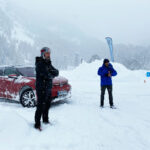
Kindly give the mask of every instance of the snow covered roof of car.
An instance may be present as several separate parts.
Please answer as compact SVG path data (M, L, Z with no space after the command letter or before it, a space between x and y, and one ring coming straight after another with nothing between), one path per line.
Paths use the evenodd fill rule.
M34 69L34 65L1 65L0 68L12 67L16 68L20 68L33 67Z

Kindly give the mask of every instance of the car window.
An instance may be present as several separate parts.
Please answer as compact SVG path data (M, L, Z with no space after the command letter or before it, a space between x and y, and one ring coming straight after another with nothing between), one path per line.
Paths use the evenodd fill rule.
M0 69L0 76L3 76L3 70Z
M23 67L21 68L17 68L18 72L22 73L20 74L26 77L35 77L36 76L35 69L34 67Z
M17 72L15 68L5 68L4 73L5 77L6 76L13 74L17 74Z

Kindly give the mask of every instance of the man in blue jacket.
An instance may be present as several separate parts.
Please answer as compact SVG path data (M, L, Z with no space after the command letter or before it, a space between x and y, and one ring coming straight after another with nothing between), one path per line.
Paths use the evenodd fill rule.
M101 76L101 98L100 107L102 107L103 109L104 105L104 99L105 91L107 88L109 96L109 100L110 108L115 108L113 102L112 87L112 76L116 76L117 74L116 70L113 68L112 64L110 64L108 59L104 59L104 61L102 67L101 66L98 70L98 75Z

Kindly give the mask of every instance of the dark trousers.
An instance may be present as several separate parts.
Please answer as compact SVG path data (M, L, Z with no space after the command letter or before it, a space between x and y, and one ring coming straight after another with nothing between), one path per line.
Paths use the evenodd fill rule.
M46 91L36 91L37 95L37 106L35 114L35 126L38 127L42 124L40 124L41 116L43 120L43 122L48 122L49 120L48 113L49 115L49 110L51 103L51 89L50 89Z
M110 106L113 106L113 100L112 89L112 85L104 85L106 86L101 86L101 100L100 105L103 106L104 106L104 102L105 90L107 89L109 96L109 102Z

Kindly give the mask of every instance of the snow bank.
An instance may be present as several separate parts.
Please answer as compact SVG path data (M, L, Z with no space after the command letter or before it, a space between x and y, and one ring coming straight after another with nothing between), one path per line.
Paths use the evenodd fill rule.
M80 80L91 81L89 80L94 78L97 79L98 75L97 77L97 72L98 68L102 66L103 62L103 60L99 61L96 61L90 64L85 62L82 63L82 64L72 71L66 73L67 77L72 76L73 79L74 77L74 80ZM113 66L117 71L118 74L116 79L115 77L114 80L116 82L137 82L138 79L138 82L144 82L145 79L147 79L148 82L150 79L148 78L146 78L146 73L148 71L144 70L140 70L134 71L127 69L124 65L117 63L112 63Z

